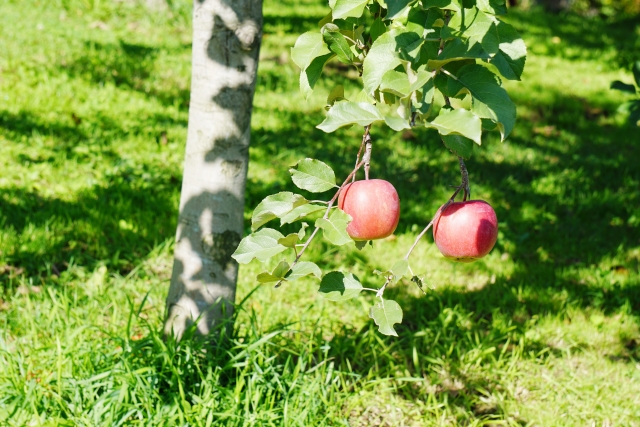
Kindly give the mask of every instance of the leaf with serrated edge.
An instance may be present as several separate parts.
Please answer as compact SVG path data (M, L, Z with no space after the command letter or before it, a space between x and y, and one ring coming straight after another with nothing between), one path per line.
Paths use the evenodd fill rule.
M497 123L503 140L508 136L514 127L516 116L516 108L507 93L505 89L501 87L499 78L494 74L483 66L476 64L471 64L465 66L459 70L456 84L467 89L472 97L472 111L480 117L490 119Z
M257 281L263 283L276 282L280 281L284 279L286 274L290 268L289 263L283 260L275 268L272 273L265 272L261 273L257 276Z
M238 263L243 264L248 263L255 258L262 262L287 249L278 243L279 239L284 237L281 233L273 229L265 228L247 236L241 241L238 247L232 256Z
M311 159L307 158L297 163L297 165L289 170L295 185L300 188L315 193L320 193L336 187L336 181L335 174L331 168L325 163L315 159Z
M328 219L322 218L317 219L315 223L316 227L322 228L324 237L333 244L340 246L353 241L349 236L346 230L348 224L352 219L350 215L339 209L335 209L329 217Z
M299 230L297 234L300 240L301 240L305 237L306 233L306 230L308 226L309 225L305 222L304 221L301 225L301 229Z
M297 243L300 239L298 233L292 233L282 238L278 239L278 243L288 248L294 248Z
M365 241L355 241L355 245L358 250L362 250L367 244L370 241L363 240Z
M441 135L456 134L462 135L472 140L478 144L481 144L482 124L481 119L475 114L467 110L461 109L452 110L442 113L431 122L424 125L430 127L437 129Z
M356 124L361 126L365 126L377 121L383 120L382 115L375 106L364 102L355 102L341 101L334 104L328 111L327 116L323 122L316 127L326 132L330 133L341 127Z
M310 97L317 82L322 74L324 64L333 57L336 56L332 53L327 54L313 59L311 63L306 69L301 71L300 76L300 89L307 100Z
M307 204L295 208L281 218L281 225L287 224L303 218L313 213L326 209L326 206L311 204Z
M485 12L490 13L497 15L502 15L507 13L507 9L505 0L477 0L477 8Z
M348 17L352 17L359 18L363 13L368 0L336 0L333 7L333 19L343 19Z
M400 97L404 97L409 94L410 86L407 74L403 72L399 72L394 70L390 70L384 74L380 86L380 90L394 94Z
M386 0L388 12L384 19L394 19L398 17L403 15L408 7L417 0Z
M393 327L393 325L402 322L403 315L402 310L397 302L390 300L383 300L372 307L371 307L369 315L379 327L379 332L385 335L398 336L397 333Z
M362 290L362 285L354 275L350 273L344 273L337 271L332 271L324 276L321 281L319 291L325 298L331 301L336 301L347 300L356 297Z
M327 98L327 105L332 105L337 101L343 100L345 97L344 90L344 86L342 85L337 85L330 93Z
M473 149L473 141L463 136L454 134L448 135L441 135L442 140L446 147L450 149L453 153L462 158L467 159L471 156Z
M252 215L252 230L254 231L269 221L276 218L281 218L290 212L295 208L299 207L308 203L308 202L303 196L289 192L282 192L268 196L260 202L260 203L255 209Z
M365 90L368 94L372 94L380 84L383 76L387 71L392 70L401 63L396 49L397 45L396 39L397 31L390 31L379 36L372 45L368 53L363 62L363 70L362 77Z
M315 58L331 53L328 48L324 43L322 35L316 31L309 31L299 36L295 44L291 49L291 57L293 61L301 70L305 70Z
M409 129L412 127L411 126L408 120L398 117L390 117L388 116L384 118L385 122L389 127L395 131L400 131L405 129Z
M315 263L311 262L301 261L294 265L290 273L286 278L287 281L294 281L305 276L312 275L318 278L321 278L322 274L321 270Z
M431 69L436 69L441 67L450 62L455 61L469 59L489 59L490 57L488 53L483 48L480 43L471 44L456 38L446 45L442 52L439 54L437 59L432 59L427 62L427 66Z
M394 263L393 268L392 266L391 270L394 275L396 280L398 280L405 276L408 273L409 269L409 264L407 260L401 259Z
M353 54L344 36L340 32L338 28L335 24L326 24L321 31L323 39L331 51L336 54L338 60L349 65L353 62Z

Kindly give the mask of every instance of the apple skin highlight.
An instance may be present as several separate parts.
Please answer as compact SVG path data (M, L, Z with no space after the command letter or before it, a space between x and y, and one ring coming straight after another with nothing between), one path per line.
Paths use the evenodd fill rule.
M483 257L489 253L496 243L498 231L498 221L494 210L488 203L479 200L451 203L440 215L433 226L433 234L436 245L444 257L454 261L465 262L471 262Z
M398 224L400 216L400 206L398 194L393 185L387 181L379 179L371 179L358 181L348 184L341 190L338 200L338 207L348 214L353 218L347 228L347 232L351 238L357 241L373 240L388 237L394 232Z

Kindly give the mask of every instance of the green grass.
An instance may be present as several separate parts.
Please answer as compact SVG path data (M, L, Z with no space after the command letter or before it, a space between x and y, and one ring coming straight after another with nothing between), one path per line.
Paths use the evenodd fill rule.
M341 426L537 425L541 426L640 425L640 170L637 159L640 131L626 126L615 111L625 96L607 88L613 79L632 80L624 70L640 49L637 20L612 21L514 11L507 18L524 34L530 53L523 81L507 85L520 113L516 129L505 144L490 134L468 162L473 195L494 205L501 225L498 243L489 257L468 266L444 261L427 236L411 257L413 270L424 275L430 287L424 296L412 283L402 283L386 291L405 309L398 339L381 336L366 314L374 299L369 295L339 304L317 297L317 283L309 278L277 289L256 286L254 278L264 267L253 263L241 269L234 334L217 344L186 338L178 345L159 336L170 274L188 110L190 67L190 1L173 1L171 15L152 15L132 1L80 0L4 1L0 15L0 426L174 425ZM314 27L327 11L322 0L265 1L265 28L254 113L246 218L264 196L291 188L287 167L304 156L322 159L344 177L352 166L361 136L355 128L328 135L314 128L323 119L323 102L332 85L323 79L309 103L297 92L298 73L287 54L297 35ZM372 176L392 180L401 195L403 214L396 236L359 252L354 248L338 251L318 240L307 257L327 269L350 269L369 286L380 286L372 270L385 269L404 252L459 179L456 161L431 131L417 130L400 136L375 127ZM353 93L352 76L341 77L331 71Z

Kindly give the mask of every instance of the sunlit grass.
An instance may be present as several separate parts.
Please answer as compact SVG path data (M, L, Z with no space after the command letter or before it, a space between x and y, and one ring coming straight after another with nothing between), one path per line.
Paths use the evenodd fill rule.
M89 0L7 1L0 15L0 425L42 425L274 425L320 426L327 425L633 425L640 419L640 368L639 359L640 170L637 166L638 129L624 127L615 110L625 96L607 88L613 79L632 80L623 69L638 42L628 21L612 22L515 10L508 18L525 35L530 52L523 81L506 83L519 111L519 122L506 143L489 134L468 162L473 195L494 205L501 223L498 243L491 254L470 266L443 261L428 234L410 257L413 271L425 276L426 295L408 280L386 291L405 309L398 339L381 336L368 315L372 294L337 304L318 297L316 280L306 279L276 289L256 286L254 276L267 268L257 262L241 268L238 302L255 290L237 311L234 335L217 345L187 338L179 345L159 337L170 273L188 112L191 2L173 0L171 14L152 15L135 3ZM298 34L316 27L328 10L322 1L265 2L265 29L253 117L251 159L245 216L268 194L293 188L286 170L299 159L310 156L327 162L343 177L352 167L362 134L355 127L327 135L315 128L324 116L324 100L334 83L322 79L309 102L297 91L298 71L288 56ZM386 269L405 252L459 179L457 162L431 131L416 130L403 136L375 127L372 175L392 181L400 193L403 214L396 235L360 252L353 247L337 250L318 239L306 256L326 269L350 270L369 287L381 286L373 269ZM349 93L356 90L349 78L338 78Z

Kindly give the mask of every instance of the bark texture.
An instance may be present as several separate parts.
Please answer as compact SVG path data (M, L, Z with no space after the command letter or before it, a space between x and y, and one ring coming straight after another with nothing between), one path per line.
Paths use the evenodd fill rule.
M172 277L167 302L165 333L180 337L189 325L198 320L197 331L202 334L209 334L218 324L231 316L235 294L238 266L231 256L241 239L243 231L244 197L247 173L251 115L262 30L262 0L194 0L193 23L192 80L187 143Z

